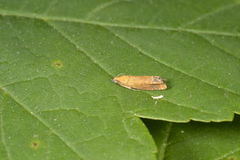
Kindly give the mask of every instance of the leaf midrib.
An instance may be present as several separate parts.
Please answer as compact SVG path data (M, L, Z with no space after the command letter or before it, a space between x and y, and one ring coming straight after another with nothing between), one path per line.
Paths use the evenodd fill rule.
M139 29L145 29L156 30L169 31L184 32L188 32L198 34L203 34L221 36L240 37L240 33L235 33L225 32L206 30L193 29L189 29L178 27L173 27L165 26L167 27L161 26L157 26L137 25L133 25L108 23L106 22L100 22L82 19L80 18L65 17L49 16L43 15L41 14L25 13L24 12L20 13L13 11L6 10L0 9L0 16L7 16L12 17L27 18L40 20L47 21L52 21L67 22L76 23L89 24L101 26L112 27L126 28Z

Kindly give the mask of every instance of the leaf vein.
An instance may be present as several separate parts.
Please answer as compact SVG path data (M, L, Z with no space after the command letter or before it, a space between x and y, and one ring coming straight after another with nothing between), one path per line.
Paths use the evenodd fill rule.
M134 44L129 42L129 41L124 38L118 34L117 34L113 31L105 27L103 28L105 28L114 35L127 44L132 47L139 51L138 53L143 55L155 61L160 64L164 65L169 68L179 72L194 79L198 80L202 82L218 89L222 89L224 91L229 92L235 95L240 96L240 94L237 93L229 89L221 87L222 86L217 86L213 84L210 82L208 82L199 78L189 74L177 68L173 67L168 64L164 62L162 62L157 59L140 48Z
M88 59L101 69L102 71L111 77L113 76L102 66L91 56L82 48L80 50L80 47L67 35L51 23L50 23L46 21L43 22L45 22L51 27L64 38L70 43L73 45L74 45L75 48L82 53L84 53L84 55L88 57ZM140 49L131 44L127 41L123 40L122 38L118 36L114 33L105 27L101 26L105 29L114 35L118 38L126 43L132 47L133 47L138 50L144 55L147 56L149 55L144 54L144 52ZM204 113L207 111L202 111L195 108L189 107L185 107L187 108L199 111L200 112ZM161 64L163 64L157 60L156 59L149 56L152 59L156 61ZM178 105L172 102L169 102L175 105ZM122 107L121 105L121 109L124 111ZM208 113L211 114L213 113ZM169 67L168 65L167 67ZM189 119L191 119L190 117Z
M57 31L60 35L73 45L74 45L77 50L84 53L85 55L86 56L96 65L103 71L108 75L111 77L112 77L112 75L106 71L104 67L102 66L93 58L85 51L81 48L80 50L80 47L72 40L71 39L71 38L57 28L52 24L51 24L45 20L42 20L45 22L52 28ZM127 41L126 41L122 39L125 43L126 43L132 47L137 48L135 49L140 50L140 53L145 54L143 55L148 56L159 63L162 64L162 63L157 60L153 57L149 56L149 55L144 53L140 48L136 47L132 44ZM106 29L110 32L113 32L111 31L105 27L101 26ZM176 68L171 68L174 69L177 71L179 71L175 69ZM173 104L175 103L171 102L169 102ZM115 33L111 33L114 34L116 37ZM195 109L193 108L191 107L191 109ZM118 37L119 38L121 39L122 38ZM168 64L167 67L169 67ZM190 76L187 74L186 74L186 75ZM198 79L198 80L202 81L199 79ZM196 77L191 77L194 78ZM206 81L205 83L207 83Z
M44 14L46 14L50 11L51 7L55 6L58 2L58 0L53 0L48 4L48 8L47 6L45 10L43 13Z
M193 24L197 22L207 18L216 14L223 12L223 11L231 9L239 5L239 3L235 3L233 4L232 4L221 7L209 12L202 15L190 21L185 23L186 24L181 25L180 28L184 28L185 27Z
M58 33L71 44L75 47L78 52L79 50L79 52L84 54L89 60L97 66L106 74L110 77L112 77L112 75L110 73L106 72L106 71L103 66L102 66L98 63L97 63L96 59L95 59L91 56L89 54L88 55L86 51L81 48L80 50L80 48L72 39L63 32L59 30L56 26L51 23L47 22L49 21L43 21L45 22Z
M4 111L0 111L0 117L1 115L0 120L1 133L1 137L2 143L6 151L7 156L9 160L12 160L12 158L10 154L9 147L8 149L7 144L5 140L5 136L3 124L3 113L2 112Z
M158 160L164 160L165 154L166 152L168 139L169 139L172 127L173 124L172 123L168 123L168 125L166 127L165 138L164 136L163 143L162 142L161 146L159 146Z
M90 19L93 15L101 11L102 10L106 9L106 8L121 2L127 2L130 0L112 0L114 1L109 1L101 4L98 6L94 8L87 14L86 19L86 20Z
M224 49L221 47L212 43L211 41L202 35L195 34L197 35L203 39L207 42L212 46L215 48L220 49L218 50L224 51L222 52L229 56L233 57L233 58L238 60L240 63L240 58L232 54L228 51L225 50L227 49Z
M206 34L220 36L240 37L240 34L238 33L223 32L219 31L203 30L191 29L177 28L162 26L155 26L137 25L117 24L110 23L104 22L90 21L77 18L64 17L48 16L34 14L24 13L18 13L11 11L1 10L0 8L0 16L3 16L25 18L40 20L46 21L46 20L66 22L77 23L88 24L101 26L112 27L128 28L135 29L149 29L156 30L169 31L186 32L202 34Z
M80 154L79 154L75 148L71 147L71 146L64 138L48 125L48 123L46 122L40 117L33 112L18 100L17 99L16 97L15 97L11 94L4 88L0 88L2 90L6 93L20 106L31 115L35 118L42 124L47 128L62 141L68 148L80 158L80 160L82 160L82 158Z
M227 157L235 153L240 151L240 148L236 148L238 149L235 149L217 158L214 160L222 160Z

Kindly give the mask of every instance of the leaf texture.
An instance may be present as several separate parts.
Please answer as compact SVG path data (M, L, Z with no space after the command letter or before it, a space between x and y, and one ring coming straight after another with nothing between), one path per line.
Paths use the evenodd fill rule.
M151 137L146 128L138 117L171 121L176 122L187 122L191 120L209 122L231 121L235 113L240 113L240 53L239 49L240 25L239 1L227 0L213 0L209 1L185 0L176 1L152 0L131 1L127 0L106 1L83 1L71 0L67 2L62 0L26 0L16 1L0 0L0 76L1 100L0 104L1 122L1 137L0 152L7 160L18 159L56 159L57 155L65 159L89 159L93 160L110 159L144 159L155 159L157 150ZM123 88L112 83L111 79L118 74L141 75L158 75L167 80L169 89L165 91L134 91ZM153 100L150 96L165 96L160 100ZM25 154L15 152L24 146Z

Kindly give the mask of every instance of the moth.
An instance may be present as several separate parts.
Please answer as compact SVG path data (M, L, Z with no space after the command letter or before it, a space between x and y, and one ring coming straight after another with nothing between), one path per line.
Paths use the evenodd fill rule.
M121 76L117 76L113 78L113 82L114 82L124 87L129 89L144 90L163 90L167 89L167 84L166 86L165 80L164 80L159 76L137 76L123 75Z

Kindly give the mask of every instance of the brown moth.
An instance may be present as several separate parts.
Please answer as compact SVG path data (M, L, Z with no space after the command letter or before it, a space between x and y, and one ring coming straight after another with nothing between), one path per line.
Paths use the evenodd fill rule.
M146 90L163 90L167 89L167 86L165 82L161 77L157 76L137 76L121 75L123 76L118 76L113 78L113 82L114 82L124 87L129 89Z

